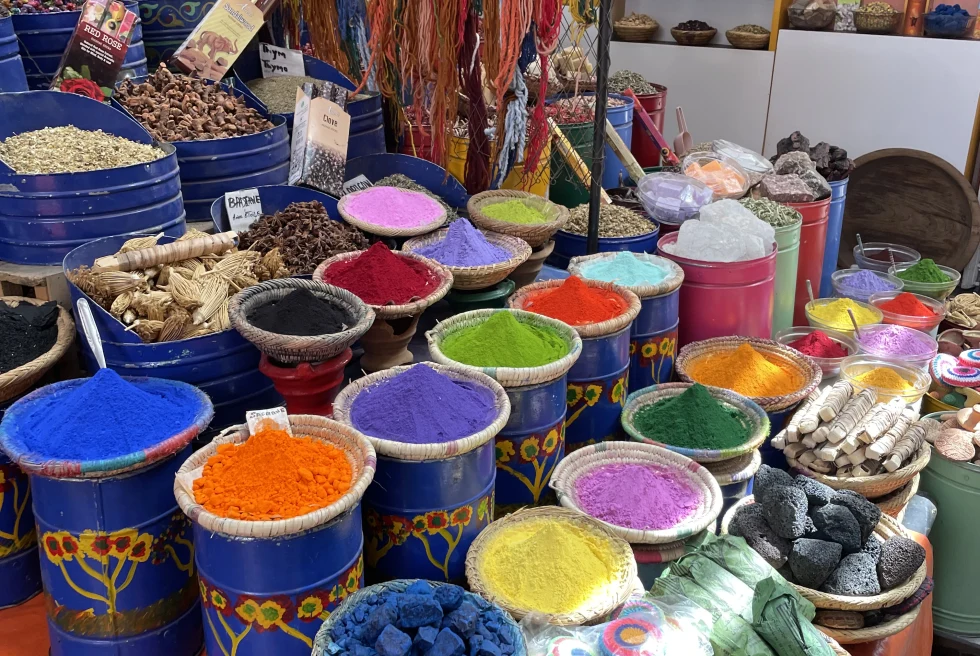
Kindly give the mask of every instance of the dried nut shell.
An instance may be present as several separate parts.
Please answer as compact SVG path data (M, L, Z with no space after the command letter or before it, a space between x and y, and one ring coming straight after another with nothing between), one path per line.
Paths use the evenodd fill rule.
M944 429L936 440L935 447L942 456L950 460L960 462L966 462L972 460L976 454L976 449L974 445L974 437L973 433L967 431L956 429Z

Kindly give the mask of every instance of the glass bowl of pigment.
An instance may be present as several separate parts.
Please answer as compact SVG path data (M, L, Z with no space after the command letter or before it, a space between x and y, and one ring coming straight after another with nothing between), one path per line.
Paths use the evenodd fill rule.
M824 380L838 376L842 361L847 357L861 353L860 346L854 338L837 331L807 326L793 326L778 332L774 335L774 340L778 343L791 348L796 348L793 344L805 339L817 331L824 333L828 338L839 345L846 351L847 355L839 357L821 357L804 353L819 365L823 373Z
M891 265L892 257L896 264L915 264L921 259L921 255L913 249L899 244L883 242L867 242L863 244L863 248L859 245L854 246L853 251L854 261L860 269L868 269L887 273Z
M841 378L851 383L857 390L872 389L877 393L877 402L885 403L894 398L900 398L908 404L913 404L919 401L928 390L931 383L930 375L924 370L897 359L865 354L847 357L841 364Z
M847 298L867 304L873 294L886 291L892 291L901 292L904 284L902 280L886 272L854 268L838 270L832 273L831 282L835 297ZM847 281L859 273L858 283Z
M845 314L839 323L830 323L814 316L814 310L839 300L835 298L821 298L807 303L805 307L805 313L810 326L825 331L833 331L853 337L854 329L849 317ZM857 316L859 326L881 323L882 317L881 311L868 304L851 299L853 303L866 309L877 317L872 321L863 321Z
M928 334L933 337L937 336L939 325L945 317L945 303L930 297L917 294L912 294L917 300L933 312L933 316L921 316L898 313L886 309L880 306L893 300L903 292L897 291L893 292L880 292L872 295L869 302L872 306L876 307L882 312L884 324L894 324L908 327Z
M926 296L941 301L945 300L955 289L960 281L961 275L959 271L942 265L935 265L950 280L942 282L920 282L903 279L904 291ZM912 266L912 264L897 264L889 269L889 273L896 276Z
M890 358L901 361L920 369L927 370L929 365L938 353L938 341L924 332L904 326L891 324L880 324L862 328L855 337L864 354Z

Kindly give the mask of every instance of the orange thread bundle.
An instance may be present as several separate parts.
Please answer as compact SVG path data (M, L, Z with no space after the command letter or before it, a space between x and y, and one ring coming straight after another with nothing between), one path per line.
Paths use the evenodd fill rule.
M353 475L352 468L343 451L335 446L307 437L293 437L281 429L261 429L242 444L222 444L204 466L203 475L193 482L196 501L213 514L228 518L254 521L287 519L309 513L334 503L350 489Z

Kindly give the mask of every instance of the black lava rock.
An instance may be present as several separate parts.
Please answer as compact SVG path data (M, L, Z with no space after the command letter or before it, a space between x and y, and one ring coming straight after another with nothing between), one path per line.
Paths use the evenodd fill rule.
M788 562L777 570L779 574L783 576L787 581L791 583L795 583L795 576Z
M880 520L882 512L880 508L863 496L856 492L848 490L837 491L832 503L846 507L856 519L861 529L861 538L862 544L870 537Z
M801 151L809 153L810 145L810 140L798 131L794 131L789 137L781 139L777 142L777 157L789 152L797 151Z
M861 550L863 543L860 526L854 516L846 507L833 503L815 509L811 514L819 538L840 544L845 554L852 554Z
M733 518L729 526L729 533L733 535L743 537L752 549L756 551L768 564L777 569L786 564L791 550L791 545L789 541L777 535L771 528L763 516L763 510L760 504L750 504L739 511Z
M793 485L803 490L806 495L810 507L826 505L831 502L835 494L835 490L824 484L814 479L800 475L795 478Z
M800 488L789 486L781 486L770 490L766 495L762 503L765 517L769 525L778 536L791 540L802 537L805 531L808 506L806 495Z
M829 593L848 596L867 596L879 594L881 590L877 575L875 562L870 555L863 553L854 553L844 557L819 590Z
M793 485L793 479L787 472L764 465L762 465L755 476L753 487L754 496L757 503L762 503L769 491L778 487L787 487Z
M676 29L687 31L706 31L712 29L710 25L703 21L697 20L690 20L677 24Z
M888 539L881 547L881 553L877 563L877 575L882 590L889 590L907 581L921 565L925 559L925 549L918 543L908 538L896 536Z
M804 538L795 541L788 562L797 584L812 589L818 589L837 566L840 561L842 552L841 545L834 542Z
M874 559L877 562L881 554L882 548L882 542L876 537L873 535L867 539L862 549L862 552L871 555Z

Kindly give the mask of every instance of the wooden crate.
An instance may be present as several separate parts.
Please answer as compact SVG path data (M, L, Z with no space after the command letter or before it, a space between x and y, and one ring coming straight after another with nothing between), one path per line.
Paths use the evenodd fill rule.
M68 310L72 310L72 305L67 280L61 266L39 266L19 264L0 261L0 295L7 296L19 296L56 301Z

